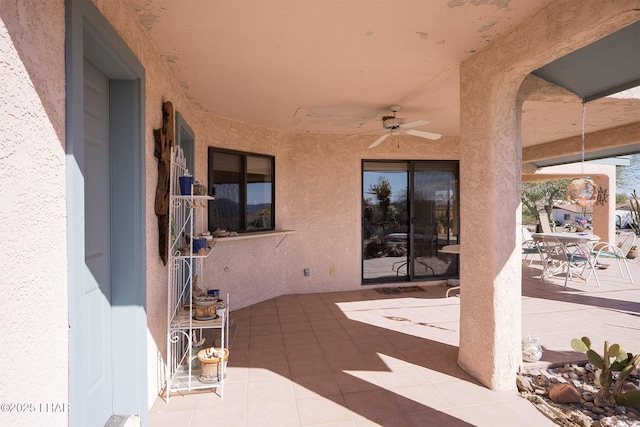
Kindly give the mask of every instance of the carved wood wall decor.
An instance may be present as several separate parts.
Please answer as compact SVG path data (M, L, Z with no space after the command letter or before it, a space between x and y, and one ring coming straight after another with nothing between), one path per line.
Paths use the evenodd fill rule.
M158 177L155 201L155 212L158 219L159 243L159 253L164 265L166 265L168 260L168 247L170 188L170 166L171 150L174 140L174 112L172 102L164 102L162 107L163 121L161 129L154 129L154 133L155 145L154 154L158 159Z

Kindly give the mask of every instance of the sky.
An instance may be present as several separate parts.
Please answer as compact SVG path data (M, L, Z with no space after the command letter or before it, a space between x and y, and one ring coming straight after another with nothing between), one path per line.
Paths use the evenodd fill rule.
M406 196L408 173L407 171L387 171L383 172L365 172L363 185L365 193L364 198L370 198L375 201L375 195L368 193L372 186L378 184L378 180L383 177L387 178L390 184L392 192L391 197L391 201L393 202L404 193Z

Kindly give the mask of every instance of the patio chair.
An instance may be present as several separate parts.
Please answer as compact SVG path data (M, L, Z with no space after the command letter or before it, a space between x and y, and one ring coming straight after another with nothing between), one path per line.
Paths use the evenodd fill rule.
M569 279L573 280L573 276L577 276L586 282L589 279L584 277L584 272L587 267L590 267L595 277L599 288L600 286L599 280L593 267L594 263L591 259L589 252L585 251L581 245L572 246L570 252L567 246L554 237L544 237L538 246L542 258L543 268L540 278L541 281L549 277L555 276L559 274L565 274L565 278L564 287L566 288Z
M546 211L545 212L544 210L539 212L540 223L541 227L543 233L552 233L551 225L550 222L549 217Z
M531 256L531 260L529 264L531 266L535 257L535 255L539 255L539 251L538 247L535 242L530 231L526 227L522 227L523 242L522 245L522 253L524 256L524 262Z
M607 242L597 242L591 248L591 254L594 258L594 267L590 273L589 278L593 274L595 274L595 269L605 265L600 263L601 260L616 260L621 277L624 278L624 273L622 267L623 263L625 267L631 284L635 284L629 268L626 255L620 247ZM632 245L635 241L635 234L633 234ZM628 248L632 247L629 244Z
M622 254L626 257L632 247L637 245L637 237L635 232L629 232L622 234L622 233L618 235L618 238L616 238L617 246L621 250Z

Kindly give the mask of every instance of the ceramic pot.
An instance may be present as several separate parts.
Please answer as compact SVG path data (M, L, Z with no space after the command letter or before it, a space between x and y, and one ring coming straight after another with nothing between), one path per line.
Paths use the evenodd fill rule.
M196 297L194 299L194 316L196 320L213 320L216 316L216 310L218 302L218 298L208 296L204 298Z
M224 348L223 351L222 358L220 355L221 348L217 347L209 347L198 352L198 359L201 365L201 375L197 378L204 383L212 383L220 381L222 377L222 367L227 361L229 353L228 349Z

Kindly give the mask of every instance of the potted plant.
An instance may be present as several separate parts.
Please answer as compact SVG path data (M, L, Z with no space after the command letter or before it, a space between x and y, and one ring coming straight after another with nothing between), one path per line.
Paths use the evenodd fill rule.
M219 299L217 295L209 294L207 290L198 287L197 284L198 276L196 275L194 279L194 293L193 297L194 317L197 320L212 320L216 318L216 307Z
M221 380L224 370L220 367L225 363L228 358L229 352L226 348L211 347L198 351L198 359L201 365L201 374L198 378L201 382L208 383L214 383Z

